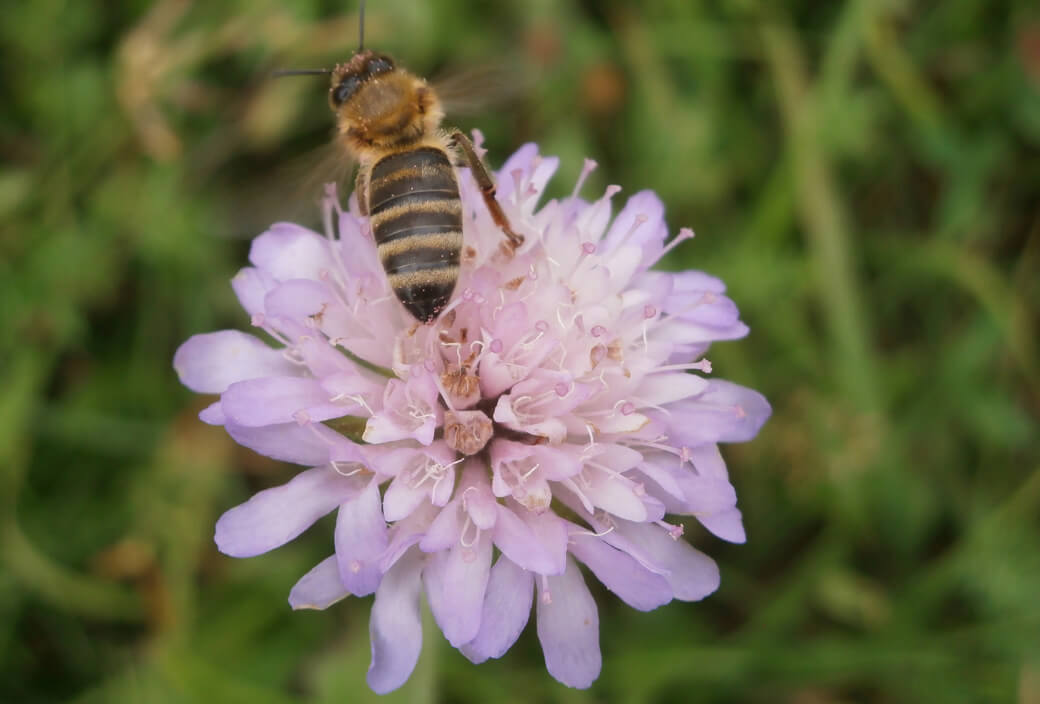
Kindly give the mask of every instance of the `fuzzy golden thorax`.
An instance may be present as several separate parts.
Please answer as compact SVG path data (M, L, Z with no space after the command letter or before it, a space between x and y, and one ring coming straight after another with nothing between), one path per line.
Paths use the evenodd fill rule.
M330 105L336 115L339 140L351 153L362 159L377 152L409 145L435 133L444 115L434 90L422 79L402 69L397 68L389 57L366 51L355 55L349 62L337 66L333 72L329 95Z

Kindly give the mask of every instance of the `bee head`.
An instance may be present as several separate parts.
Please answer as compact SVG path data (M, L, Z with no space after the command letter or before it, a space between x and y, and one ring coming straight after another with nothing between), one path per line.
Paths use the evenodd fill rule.
M366 85L370 83L376 77L393 72L396 67L392 58L386 55L377 54L369 50L365 50L355 54L349 62L337 65L333 71L329 93L329 99L330 105L334 111L338 110L352 99Z
M332 72L329 90L329 105L337 116L338 130L354 150L366 147L384 147L416 140L436 129L443 115L434 92L424 80L397 66L391 57L368 50L362 50L354 54L349 61L336 66Z

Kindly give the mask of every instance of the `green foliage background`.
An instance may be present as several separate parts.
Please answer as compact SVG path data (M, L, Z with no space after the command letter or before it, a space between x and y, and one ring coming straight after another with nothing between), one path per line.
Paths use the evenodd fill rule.
M492 165L530 139L564 159L553 192L568 193L586 155L601 164L583 192L597 195L608 182L661 193L673 229L689 224L700 234L666 262L723 276L753 332L746 341L718 345L711 356L717 374L765 391L775 415L755 442L725 449L747 522L749 543L732 547L689 525L687 536L721 562L723 586L705 602L634 613L597 585L605 671L590 691L568 691L546 675L531 627L505 659L475 668L430 631L418 671L391 702L1040 702L1040 178L1040 10L1031 1L814 0L464 1L375 0L369 6L368 41L426 76L474 63L514 66L520 99L457 121L485 131ZM193 333L249 325L228 287L252 237L274 219L297 217L298 156L327 141L331 121L321 80L267 80L273 67L322 66L350 55L357 19L350 3L37 0L3 4L0 44L0 702L359 702L378 699L365 688L368 599L347 600L326 612L290 612L285 599L293 581L330 550L331 528L325 522L288 547L247 561L217 554L210 537L216 516L260 488L284 482L294 469L245 452L194 417L205 403L179 386L170 364L176 345Z

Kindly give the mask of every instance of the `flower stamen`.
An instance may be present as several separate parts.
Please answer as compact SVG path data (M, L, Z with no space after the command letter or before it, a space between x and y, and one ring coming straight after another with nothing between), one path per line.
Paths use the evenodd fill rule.
M662 520L654 522L658 525L665 529L673 540L678 540L684 533L684 526L674 524L670 524Z
M459 539L460 545L465 548L471 548L476 544L479 539L481 530L472 520L470 516L467 515ZM470 528L474 528L472 538L467 540L466 535Z
M331 460L329 464L336 473L344 477L350 477L364 471L365 467L359 463L353 462L343 462L335 460ZM348 471L341 469L341 466L351 466L354 468Z

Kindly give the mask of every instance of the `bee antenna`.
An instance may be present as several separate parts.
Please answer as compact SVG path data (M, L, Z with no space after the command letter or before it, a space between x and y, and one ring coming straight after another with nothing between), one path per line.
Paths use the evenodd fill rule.
M365 4L365 0L361 0L359 10L359 41L358 52L360 53L364 48L364 22Z
M303 75L314 75L327 74L331 73L331 69L283 69L274 71L271 76L276 78L281 77Z

